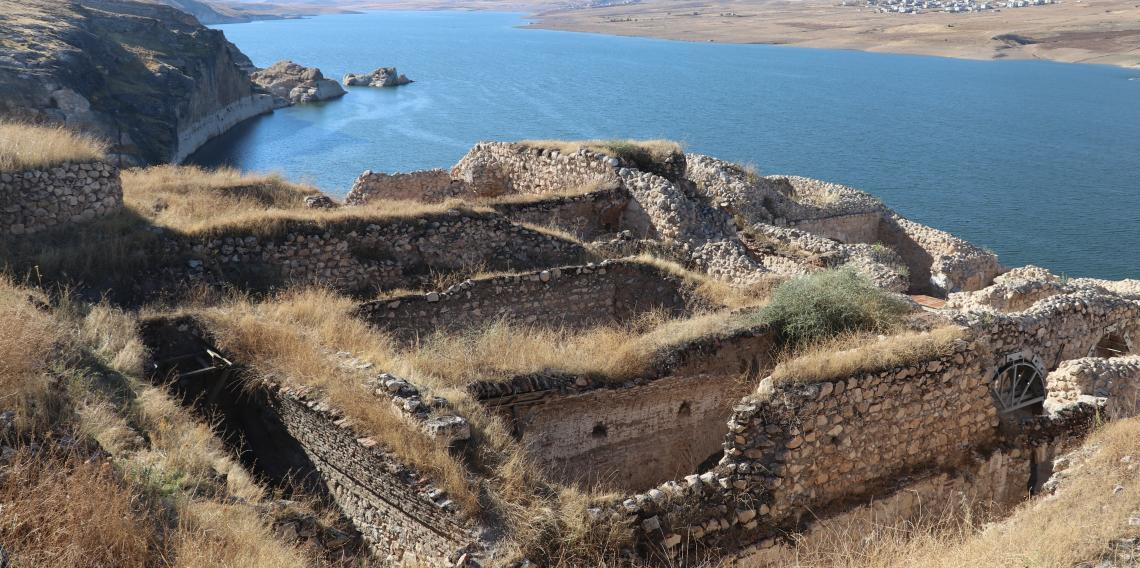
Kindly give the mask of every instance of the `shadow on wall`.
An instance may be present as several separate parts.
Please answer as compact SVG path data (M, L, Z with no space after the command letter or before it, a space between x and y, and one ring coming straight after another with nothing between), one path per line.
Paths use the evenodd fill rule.
M899 224L892 219L882 218L879 223L877 239L892 249L902 258L909 271L909 284L908 293L944 297L946 291L936 289L933 285L931 269L934 259L932 255L909 235Z

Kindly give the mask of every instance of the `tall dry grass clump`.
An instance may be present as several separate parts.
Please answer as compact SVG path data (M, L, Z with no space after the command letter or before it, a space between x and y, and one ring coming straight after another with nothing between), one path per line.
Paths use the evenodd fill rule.
M0 370L0 410L10 410L16 412L16 428L21 432L40 430L57 422L65 410L54 389L54 366L57 359L64 356L67 344L67 330L49 311L40 294L29 289L15 286L7 276L0 275ZM38 306L31 302L42 302Z
M876 286L870 279L851 269L840 269L823 271L796 278L782 284L775 289L768 304L758 313L758 318L776 328L786 344L794 346L824 341L842 334L856 332L889 333L898 327L906 314L912 311L911 305L903 298Z
M175 560L173 568L247 567L251 568L302 567L312 566L316 563L296 547L279 544L269 547L276 539L261 517L252 509L248 507L230 505L212 501L193 501L185 504L179 511L178 528L172 539Z
M0 539L6 558L15 566L49 566L58 568L145 567L157 565L157 559L151 550L156 544L156 520L140 494L116 478L113 468L107 462L86 462L73 457L46 455L44 451L34 452L25 448L18 451L0 476Z
M87 162L105 159L107 144L89 135L78 133L63 127L39 126L15 123L0 123L0 172L8 172L47 167L67 162Z

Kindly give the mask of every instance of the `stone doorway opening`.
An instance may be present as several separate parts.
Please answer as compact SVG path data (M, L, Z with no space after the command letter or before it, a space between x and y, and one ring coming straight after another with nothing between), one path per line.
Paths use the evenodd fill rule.
M1121 333L1114 331L1110 331L1103 336L1090 352L1090 356L1102 358L1110 358L1123 356L1129 354L1131 350L1126 337Z

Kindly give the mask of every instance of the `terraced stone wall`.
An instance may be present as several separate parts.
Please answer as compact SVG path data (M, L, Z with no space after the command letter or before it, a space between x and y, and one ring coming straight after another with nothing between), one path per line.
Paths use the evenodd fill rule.
M166 240L162 257L181 259L186 264L173 269L171 276L179 281L240 284L253 289L264 289L288 283L325 284L354 294L407 286L426 281L431 274L480 269L493 270L519 270L578 263L591 259L589 254L580 244L512 223L499 214L459 212L413 219L349 220L326 224L298 220L265 235L234 229L209 235Z
M0 235L29 235L54 227L87 221L114 213L121 209L123 200L118 168L110 164L101 162L66 163L55 166L23 171L0 173Z
M408 341L440 331L456 331L501 320L550 328L585 328L625 321L651 310L663 310L673 316L688 315L695 307L706 307L708 303L693 295L686 282L651 265L630 261L604 261L597 265L574 266L467 281L444 291L400 296L363 304L357 314L377 328L391 332L399 339Z
M584 241L591 241L624 230L629 230L640 236L644 234L644 226L649 222L642 219L645 215L634 206L628 191L620 185L612 184L610 186L583 194L514 203L499 203L491 206L496 210L514 221L559 229L567 232Z

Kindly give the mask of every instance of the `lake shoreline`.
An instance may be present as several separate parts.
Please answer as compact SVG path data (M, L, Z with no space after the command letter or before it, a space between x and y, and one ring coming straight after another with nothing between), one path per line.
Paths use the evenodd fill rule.
M719 0L707 0L702 10L684 14L666 10L673 5L669 1L594 8L543 10L532 2L479 2L456 6L442 5L431 0L416 0L398 3L387 2L351 4L322 13L359 14L368 11L470 11L516 13L529 21L520 28L706 43L774 45L815 49L835 49L939 57L967 60L1045 60L1063 63L1105 65L1140 71L1140 9L1131 28L1118 30L1121 10L1089 11L1093 4L1072 3L966 15L929 12L921 15L880 14L853 7L843 7L817 0L794 4L781 0L762 0L753 8L757 13L717 12ZM996 39L1004 35L1036 38L1026 44ZM1119 5L1131 9L1124 0L1105 0L1096 6Z

